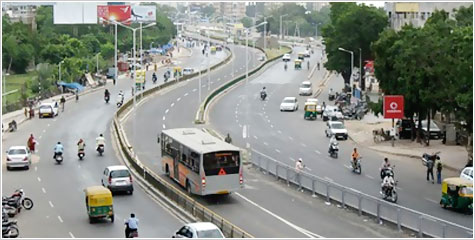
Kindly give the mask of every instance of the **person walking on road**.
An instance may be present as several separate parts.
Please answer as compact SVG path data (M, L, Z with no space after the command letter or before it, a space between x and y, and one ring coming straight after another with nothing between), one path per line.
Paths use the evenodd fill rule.
M60 100L60 101L62 108L62 112L64 112L65 104L66 100L63 95Z
M441 172L443 167L439 156L437 156L435 163L436 169L437 173L436 171L437 177L437 183L440 184L441 184Z
M426 164L427 168L427 175L426 177L428 182L429 180L429 174L432 178L432 182L434 185L434 177L433 173L434 161L432 158L429 158Z
M300 175L305 166L303 163L302 158L299 158L297 162L296 163L295 167L296 175L296 181L298 185L299 183L299 188L296 190L299 190L303 192L303 190L301 186L301 180Z
M30 151L30 152L34 153L35 151L35 146L37 143L36 139L34 138L33 134L30 134L30 136L27 142L27 145Z
M226 137L225 138L225 142L229 143L230 145L232 142L232 140L229 133L228 133Z

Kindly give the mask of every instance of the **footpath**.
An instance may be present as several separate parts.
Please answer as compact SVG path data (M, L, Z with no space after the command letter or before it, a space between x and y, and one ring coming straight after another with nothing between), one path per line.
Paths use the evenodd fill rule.
M463 146L450 146L442 144L442 140L431 140L429 146L406 139L396 139L393 148L391 145L391 141L386 141L375 143L373 139L372 131L376 129L390 129L392 124L392 120L374 116L372 113L368 113L362 120L346 120L345 125L348 131L350 139L352 139L357 144L382 153L412 158L415 161L421 162L421 158L424 153L432 154L432 153L440 151L440 155L444 168L459 172L464 168L467 163L467 158L468 154L467 149Z
M162 56L158 58L154 58L154 62L149 65L150 72L156 68L151 65L157 65L157 69L171 66L173 63L173 59L187 57L191 57L192 51L188 49L181 47L180 46L179 51L176 47L172 52L172 61L163 61L168 57ZM22 109L10 112L2 115L2 122L3 126L2 133L2 137L4 137L8 128L8 123L15 119L18 128L22 127L20 125L29 119L29 113L25 113L25 107ZM66 102L75 101L75 94L71 92L61 94L45 99L43 99L36 104L33 108L35 112L33 119L38 116L38 107L44 102L59 102L63 95L66 100ZM93 86L87 85L84 90L79 93L79 102L82 96L86 95L93 92L104 89L104 88L113 84L113 80L107 80L105 85L99 86ZM130 76L129 71L119 75L117 82L126 81Z

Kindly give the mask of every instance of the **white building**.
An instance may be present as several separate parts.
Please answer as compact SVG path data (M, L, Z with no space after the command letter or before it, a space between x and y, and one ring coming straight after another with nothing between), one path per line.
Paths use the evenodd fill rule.
M462 6L468 7L474 4L471 2L385 2L384 8L388 16L390 23L391 28L396 30L400 30L403 26L407 24L411 24L416 27L422 27L426 21L432 14L436 10L444 10L449 13L449 16L453 18L454 16L454 9L458 9Z

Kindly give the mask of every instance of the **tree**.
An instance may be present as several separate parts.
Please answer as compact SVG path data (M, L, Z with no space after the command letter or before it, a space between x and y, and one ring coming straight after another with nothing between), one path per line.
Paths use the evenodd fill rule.
M350 83L351 68L350 55L337 49L343 48L354 52L354 66L358 66L359 62L359 48L362 48L362 60L373 59L372 53L370 50L371 43L377 40L380 33L388 26L388 20L384 11L376 8L364 5L357 5L354 3L331 3L331 11L330 15L331 23L323 27L322 34L326 43L326 51L328 56L328 60L325 64L325 68L341 73L346 83Z
M471 5L471 6L467 8L463 6L456 10L455 18L457 23L457 26L473 26L473 5Z
M115 51L114 45L110 43L107 43L100 46L100 52L101 54L104 59L113 59L114 55L114 51Z
M209 17L214 14L215 10L215 8L210 4L201 9L201 15L204 16Z
M241 22L245 28L248 28L252 26L253 20L249 17L243 17L241 20Z
M100 48L101 48L101 44L97 38L92 34L84 34L86 35L82 35L80 39L81 41L89 52L91 53L95 53L99 52Z

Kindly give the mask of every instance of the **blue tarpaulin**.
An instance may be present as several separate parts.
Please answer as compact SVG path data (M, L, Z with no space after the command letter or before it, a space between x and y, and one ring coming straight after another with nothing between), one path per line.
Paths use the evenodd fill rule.
M62 81L62 82L59 83L60 86L64 86L66 88L74 89L78 89L79 91L79 92L85 89L84 88L81 84L75 82L71 83L66 83Z

